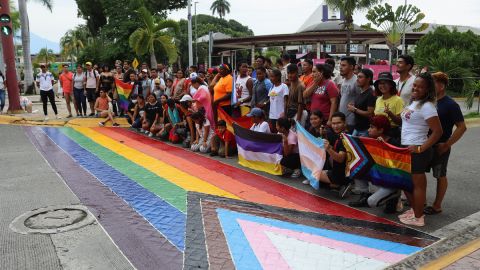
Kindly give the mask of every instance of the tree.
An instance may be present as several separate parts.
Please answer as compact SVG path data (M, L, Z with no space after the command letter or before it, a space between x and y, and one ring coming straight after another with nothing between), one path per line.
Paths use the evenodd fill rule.
M137 55L144 55L148 53L150 57L150 63L152 67L157 67L157 61L155 53L155 48L161 48L168 57L170 63L173 63L177 58L177 49L173 41L174 39L164 30L171 29L177 34L179 31L179 27L176 21L170 20L161 20L157 17L151 15L149 11L144 7L140 7L137 11L144 25L131 34L129 38L129 45L135 51Z
M356 11L366 10L379 3L383 0L325 0L325 3L331 8L339 11L344 14L343 26L347 33L347 42L346 55L349 56L350 54L351 35L354 30L353 16Z
M230 13L230 4L228 1L224 0L215 0L212 4L210 8L211 11L213 16L216 12L222 20L223 17L225 17L226 13Z
M76 61L79 56L81 51L88 43L89 35L88 31L85 25L77 26L77 27L66 32L64 36L60 39L60 45L62 49L62 54L70 58L71 62Z
M44 63L47 65L52 62L55 62L56 59L55 54L52 49L42 48L36 56L35 63L36 64Z
M394 12L391 5L386 2L384 6L380 5L374 7L368 11L366 18L374 25L380 28L380 30L384 35L391 52L397 49L401 42L404 33L409 29L414 32L421 32L428 28L428 24L419 22L425 18L425 14L420 11L420 9L412 5L400 5ZM389 59L390 67L392 66L392 59ZM370 24L366 26L370 28Z
M35 89L34 83L32 61L31 62L30 42L30 38L29 23L27 9L27 5L26 0L18 0L18 5L20 17L21 29L21 35L23 51L24 63L24 69L25 83L24 85L25 89L25 93L34 93ZM51 13L52 9L52 0L38 0L41 4L45 6Z

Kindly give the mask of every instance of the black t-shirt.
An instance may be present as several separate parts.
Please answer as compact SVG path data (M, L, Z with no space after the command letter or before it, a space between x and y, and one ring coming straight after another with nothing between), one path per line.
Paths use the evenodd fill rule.
M358 95L355 99L354 104L356 108L363 111L367 111L369 106L375 108L376 98L373 94L373 91L370 87L368 90L364 91ZM355 114L355 129L360 130L366 130L369 128L370 120L369 118L362 116L358 114Z
M331 169L333 179L329 179L335 184L344 184L345 180L345 176L346 160L344 162L340 163L339 163L334 160L329 155L327 159ZM339 153L340 151L346 152L343 142L339 134L330 131L328 132L327 133L327 139L335 152Z
M104 90L110 91L114 82L114 77L111 75L105 76L107 75L102 74L100 77L100 87L103 91Z
M442 136L438 142L439 143L443 143L447 141L451 137L454 124L460 122L464 122L464 118L460 108L458 104L449 96L446 96L437 101L437 110L440 122L442 126L443 132Z
M147 103L145 107L146 118L149 122L153 123L151 122L155 121L156 115L158 112L159 116L159 117L163 117L163 111L160 102L157 102L154 104Z

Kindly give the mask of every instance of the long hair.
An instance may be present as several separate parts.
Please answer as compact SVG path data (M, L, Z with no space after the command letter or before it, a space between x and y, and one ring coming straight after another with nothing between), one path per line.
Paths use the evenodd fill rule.
M423 106L426 102L431 102L435 104L436 102L436 95L435 86L433 78L431 74L427 72L425 72L418 75L417 78L420 78L424 80L427 85L425 97L421 100L419 100L418 108L419 106L419 108Z

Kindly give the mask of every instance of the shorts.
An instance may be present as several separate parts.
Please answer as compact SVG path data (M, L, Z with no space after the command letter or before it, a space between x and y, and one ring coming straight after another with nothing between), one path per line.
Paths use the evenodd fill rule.
M411 173L414 174L422 174L429 171L429 167L431 163L433 156L433 152L434 152L433 148L430 148L421 153L412 153L411 156Z
M346 184L348 183L348 179L346 178L345 174L334 173L334 171L332 170L327 170L326 173L331 183L337 185L337 186L341 186Z
M88 102L95 102L96 98L96 89L94 88L86 88L87 95L86 95Z
M432 170L434 178L446 177L447 173L447 169L450 153L450 149L444 153L440 155L436 150L436 147L434 147L434 152L430 167Z

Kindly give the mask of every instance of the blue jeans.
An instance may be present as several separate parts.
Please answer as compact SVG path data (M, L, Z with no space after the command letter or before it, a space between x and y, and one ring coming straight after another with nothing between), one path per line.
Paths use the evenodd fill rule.
M0 89L0 111L3 111L5 104L5 97L6 91L4 89Z
M77 105L78 110L80 114L86 115L87 107L85 94L84 96L84 90L82 89L73 88L75 102Z

